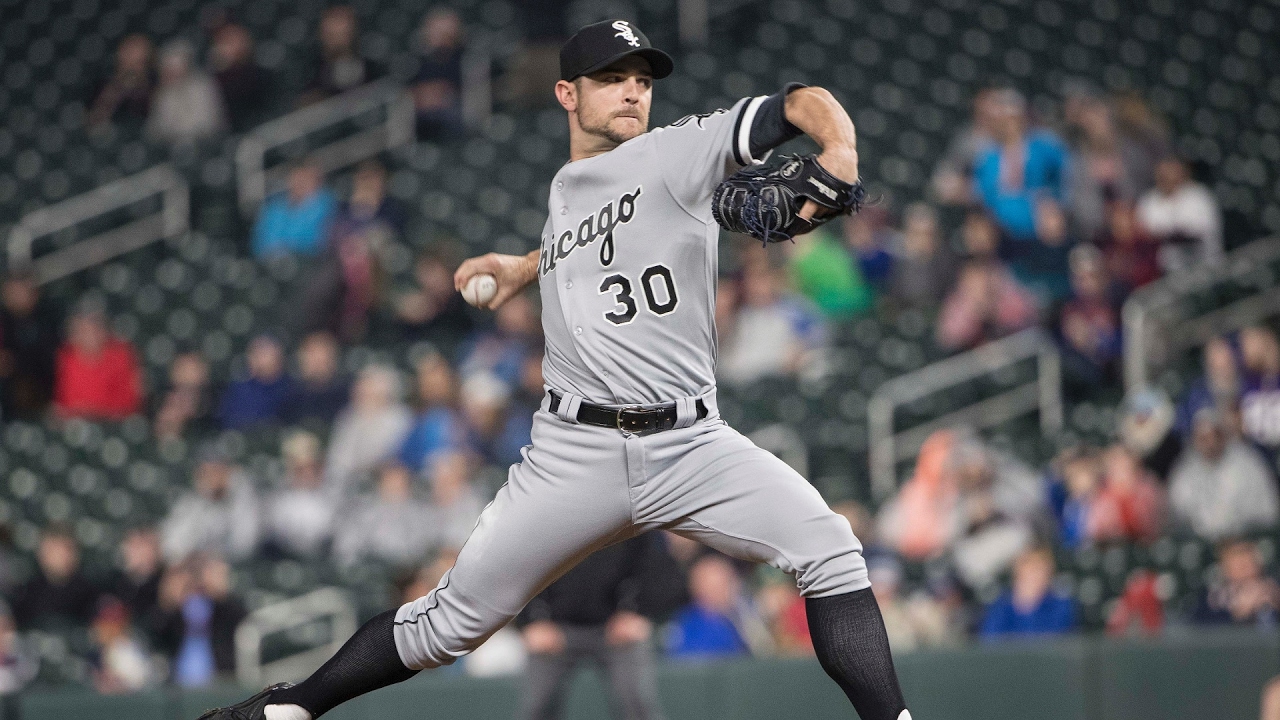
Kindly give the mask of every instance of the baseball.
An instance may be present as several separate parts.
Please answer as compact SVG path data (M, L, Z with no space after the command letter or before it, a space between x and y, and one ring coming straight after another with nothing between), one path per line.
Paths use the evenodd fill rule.
M495 297L497 290L496 278L490 274L478 274L470 278L462 290L462 294L467 303L477 308L486 305Z

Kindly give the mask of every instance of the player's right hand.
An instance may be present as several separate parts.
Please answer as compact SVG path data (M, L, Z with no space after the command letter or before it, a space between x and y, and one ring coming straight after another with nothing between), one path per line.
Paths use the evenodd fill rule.
M460 292L474 275L489 274L493 275L497 283L497 291L492 300L482 307L493 311L519 293L537 278L538 251L534 251L527 255L519 256L490 253L464 261L455 273L455 289Z
M566 644L564 632L553 622L544 620L531 623L524 628L522 632L524 642L528 651L533 654L556 654L564 651Z

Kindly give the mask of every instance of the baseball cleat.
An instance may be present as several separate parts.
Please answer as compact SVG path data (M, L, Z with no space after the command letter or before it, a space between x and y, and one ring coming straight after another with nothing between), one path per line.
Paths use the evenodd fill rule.
M289 683L279 683L270 686L242 702L230 706L208 710L196 720L265 720L265 708L269 703L270 697L275 691L284 689L293 686Z

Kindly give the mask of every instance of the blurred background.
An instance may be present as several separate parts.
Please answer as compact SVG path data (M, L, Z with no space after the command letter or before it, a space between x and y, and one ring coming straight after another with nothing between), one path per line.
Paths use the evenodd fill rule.
M452 270L468 255L537 248L549 180L567 157L567 123L552 94L559 44L578 26L608 17L629 18L676 58L676 73L654 88L653 127L800 81L829 88L855 119L863 175L878 203L793 243L763 248L745 237L723 238L717 305L721 410L727 420L804 474L860 535L911 708L918 718L1280 718L1280 672L1277 454L1280 449L1280 255L1280 5L1273 0L531 0L357 0L2 0L0 11L0 237L6 238L0 313L0 702L4 718L185 718L267 682L306 675L366 618L430 590L526 443L542 389L538 298L530 293L489 314L469 309L452 289ZM603 608L639 612L657 653L660 700L668 718L850 717L846 702L813 661L802 602L788 576L731 561L674 536L656 534L643 563L597 565L576 583L609 585ZM331 717L515 717L533 634L557 600L548 597L459 664L340 708ZM566 718L607 717L606 684L587 672L572 683Z

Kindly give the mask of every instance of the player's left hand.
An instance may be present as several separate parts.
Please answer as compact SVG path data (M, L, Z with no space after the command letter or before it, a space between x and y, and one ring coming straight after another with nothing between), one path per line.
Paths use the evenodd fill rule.
M643 616L629 611L620 611L612 616L608 622L605 629L606 642L612 646L620 646L647 641L652 633L652 622Z
M854 183L859 179L858 166L858 156L855 149L833 149L824 151L816 157L817 163L837 178L849 183ZM803 219L812 219L816 213L820 217L833 212L810 200L806 200L798 214Z

